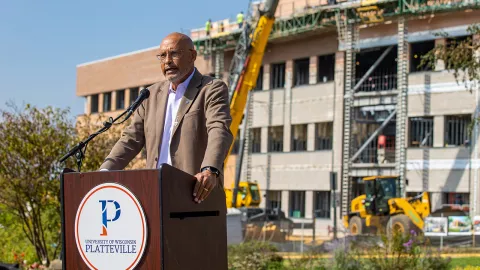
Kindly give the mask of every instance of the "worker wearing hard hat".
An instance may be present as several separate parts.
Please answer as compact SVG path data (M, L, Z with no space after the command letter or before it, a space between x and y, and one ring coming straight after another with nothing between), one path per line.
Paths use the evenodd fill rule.
M244 19L244 15L243 12L239 12L241 13L237 14L237 23L239 28L242 28Z
M210 18L206 23L205 26L206 36L209 36L210 34L211 29L212 27L212 23Z

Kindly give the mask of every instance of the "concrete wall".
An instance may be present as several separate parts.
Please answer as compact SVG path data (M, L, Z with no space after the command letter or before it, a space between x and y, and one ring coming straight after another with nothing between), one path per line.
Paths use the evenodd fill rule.
M461 114L472 114L476 106L475 93L467 90L461 81L457 84L452 72L444 71L414 73L409 76L408 116L438 115Z
M155 57L158 52L158 47L152 47L152 48L104 59L82 64L77 66L77 77L76 92L77 96L85 96L98 93L136 87L152 84L164 79L160 65L160 61ZM212 57L206 59L202 56L199 56L196 61L196 66L200 72L207 74L213 71Z

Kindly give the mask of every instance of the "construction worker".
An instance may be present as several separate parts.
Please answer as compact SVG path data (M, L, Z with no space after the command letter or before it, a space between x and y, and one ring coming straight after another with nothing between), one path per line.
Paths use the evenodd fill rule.
M209 36L210 36L211 27L213 26L211 26L212 22L211 24L211 19L210 19L206 22L205 27L206 35Z
M224 32L224 25L223 21L221 22L220 23L219 27L219 31L220 33Z
M238 15L237 13L237 23L239 28L242 28L244 19L244 15L242 10Z

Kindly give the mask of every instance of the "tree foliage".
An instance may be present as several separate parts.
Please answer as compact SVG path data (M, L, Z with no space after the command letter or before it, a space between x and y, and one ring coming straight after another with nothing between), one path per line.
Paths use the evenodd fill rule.
M58 176L61 170L61 165L57 160L65 150L65 146L70 144L75 133L67 117L68 111L58 109L48 108L40 110L28 104L22 112L15 105L10 105L13 111L1 111L2 122L0 122L0 202L8 212L14 215L22 224L21 228L27 238L34 247L38 258L44 262L57 255L60 238L59 230L60 224L60 206L58 198L59 192Z
M24 261L31 262L35 260L36 256L35 250L24 234L20 227L21 225L17 218L6 210L4 206L0 205L0 262L6 262L13 263L18 262L20 265Z
M87 144L85 157L83 158L82 171L94 171L99 169L105 158L110 152L115 143L119 140L123 129L131 122L131 118L120 125L113 124L108 131L97 136ZM90 115L83 115L78 118L76 124L76 136L77 144L79 140L85 140L90 135L96 132L102 128L104 124L103 123L108 120L109 117L102 114L92 116ZM136 157L129 165L126 169L134 169L139 168L145 165L145 160L140 157ZM76 161L74 157L71 157L72 161Z
M438 60L442 60L447 70L452 70L457 83L461 80L467 89L471 91L474 89L475 85L480 79L480 42L473 37L480 34L480 24L475 24L468 27L467 31L469 32L470 36L463 40L457 40L453 39L447 44L439 44L422 57L420 65L424 67L426 66L434 69ZM437 35L447 38L448 35L441 33Z
M28 105L21 109L12 104L7 104L8 110L0 110L0 224L1 232L5 235L16 229L21 234L9 235L12 241L22 235L32 245L37 259L48 263L59 255L61 245L60 189L60 174L65 167L77 170L75 157L70 157L64 165L58 161L70 149L103 126L103 121L107 119L102 116L82 116L77 121L69 118L69 110L64 110L48 107L41 109ZM121 134L121 130L126 125L114 125L111 129L93 139L88 145L82 168L83 172L97 170ZM128 168L143 165L138 162L134 162Z

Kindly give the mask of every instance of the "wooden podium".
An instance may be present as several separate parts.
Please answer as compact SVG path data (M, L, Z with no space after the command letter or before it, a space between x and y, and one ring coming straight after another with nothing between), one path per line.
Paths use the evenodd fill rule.
M147 236L144 251L135 269L208 269L212 270L221 269L227 269L226 203L224 190L220 186L213 190L204 202L197 204L193 199L192 193L196 180L193 176L168 165L164 165L158 170L104 171L81 173L64 171L61 181L63 256L63 269L90 269L77 248L75 225L77 212L86 194L98 185L106 183L115 183L123 186L134 194L143 209L146 218Z

